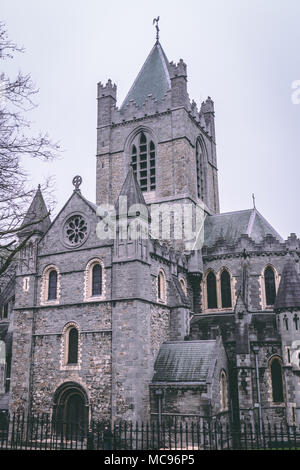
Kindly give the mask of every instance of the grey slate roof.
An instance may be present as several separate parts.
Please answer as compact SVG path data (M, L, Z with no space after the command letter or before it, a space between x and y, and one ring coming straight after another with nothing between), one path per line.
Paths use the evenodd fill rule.
M215 358L216 340L199 341L166 342L161 345L154 367L154 375L151 383L166 382L174 382L178 383L195 382L206 382L208 374L214 362Z
M159 42L156 42L145 62L142 68L129 91L121 107L121 112L132 99L139 107L143 105L149 95L152 94L152 97L159 101L161 101L168 90L170 90L171 86L169 66L169 62Z
M234 244L239 239L241 235L246 234L254 241L258 243L263 240L266 235L270 234L275 237L278 241L283 241L282 237L275 230L255 208L253 209L245 210L214 215L206 217L204 225L204 245L208 247L214 246L218 239L223 238L229 244Z
M286 263L283 270L280 283L275 302L274 309L275 310L294 308L300 308L300 277L296 270L295 266L295 262L290 258Z
M41 192L40 187L39 187L25 216L21 228L36 221L43 219L42 221L38 223L24 228L20 233L22 235L35 230L42 232L46 232L50 225L51 225L51 221L49 215L47 217L48 211L46 205Z

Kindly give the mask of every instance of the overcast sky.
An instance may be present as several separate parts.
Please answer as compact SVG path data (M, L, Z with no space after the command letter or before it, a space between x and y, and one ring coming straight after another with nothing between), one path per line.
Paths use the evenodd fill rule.
M188 86L190 97L199 104L209 95L215 101L217 150L221 212L252 208L252 193L255 193L257 208L284 238L294 231L300 237L300 221L298 206L300 190L299 132L300 106L292 103L292 83L300 78L300 0L162 0L130 0L124 1L80 0L0 0L0 17L6 24L11 39L24 46L26 51L15 59L15 66L24 72L30 73L40 90L37 100L39 107L31 115L34 131L47 131L54 141L59 141L64 150L60 159L50 164L25 162L36 186L43 179L43 175L55 175L56 185L57 213L73 190L72 179L77 173L83 177L82 192L90 201L95 201L96 105L96 84L111 78L118 86L118 105L120 105L155 42L155 30L152 24L153 17L160 16L160 40L169 61L177 61L182 57L188 66Z

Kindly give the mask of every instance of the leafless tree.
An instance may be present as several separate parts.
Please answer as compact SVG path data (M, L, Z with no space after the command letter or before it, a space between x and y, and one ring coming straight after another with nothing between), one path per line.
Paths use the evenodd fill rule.
M27 112L35 108L34 98L38 91L30 76L20 72L13 78L3 71L0 75L0 283L7 274L17 254L33 235L35 226L42 220L37 220L33 223L28 224L26 236L19 239L18 235L20 232L22 223L36 189L31 187L28 176L24 168L27 158L35 158L48 161L57 156L59 146L51 142L47 134L43 135L32 136ZM0 22L0 64L14 59L16 55L25 52L8 38L5 25ZM49 181L43 184L43 189L50 187Z

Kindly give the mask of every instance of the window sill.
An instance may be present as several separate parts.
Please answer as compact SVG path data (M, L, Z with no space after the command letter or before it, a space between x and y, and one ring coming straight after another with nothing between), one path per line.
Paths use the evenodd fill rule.
M101 295L102 296L91 296L87 298L84 299L84 302L90 302L101 301L105 300L105 296Z
M55 300L42 301L40 304L42 306L48 306L59 305L59 300L57 299Z
M62 366L61 365L61 370L66 371L70 371L79 370L81 369L80 365L76 364L66 364Z

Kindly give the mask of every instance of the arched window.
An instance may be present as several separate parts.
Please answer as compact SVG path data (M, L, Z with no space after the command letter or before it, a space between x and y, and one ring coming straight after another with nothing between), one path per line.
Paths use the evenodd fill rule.
M231 308L232 306L231 291L231 281L229 272L225 269L224 269L221 274L221 290L222 308Z
M158 274L157 281L157 294L158 300L162 302L166 302L166 281L164 272L161 269Z
M92 269L92 296L101 296L102 294L102 266L98 263L94 265Z
M274 305L276 296L275 273L274 275L274 269L270 266L269 266L265 269L264 274L265 291L266 301L266 306L270 306Z
M148 138L144 132L141 132L135 139L132 145L131 150L131 157L132 167L135 174L138 182L142 191L151 191L155 190L156 186L156 172L155 163L156 155L155 146L152 140Z
M68 332L68 353L67 364L77 364L78 362L78 332L77 328L73 327L71 327Z
M187 289L185 281L182 277L180 280L180 283L183 291L185 295L186 297L187 295Z
M48 287L48 300L53 300L57 299L57 271L53 269L49 272Z
M199 198L203 199L205 195L205 173L204 160L205 152L204 147L200 140L198 139L196 143L196 157L197 179L197 192L198 198Z
M271 360L270 365L271 378L272 386L272 398L274 403L281 403L284 401L283 390L283 384L282 367L281 360L276 357Z
M207 290L207 307L208 309L212 309L217 308L217 299L216 282L216 278L215 274L211 271L210 271L207 276L206 280Z
M220 382L221 402L221 408L222 410L226 410L228 407L228 397L227 378L226 371L222 370L220 376Z

